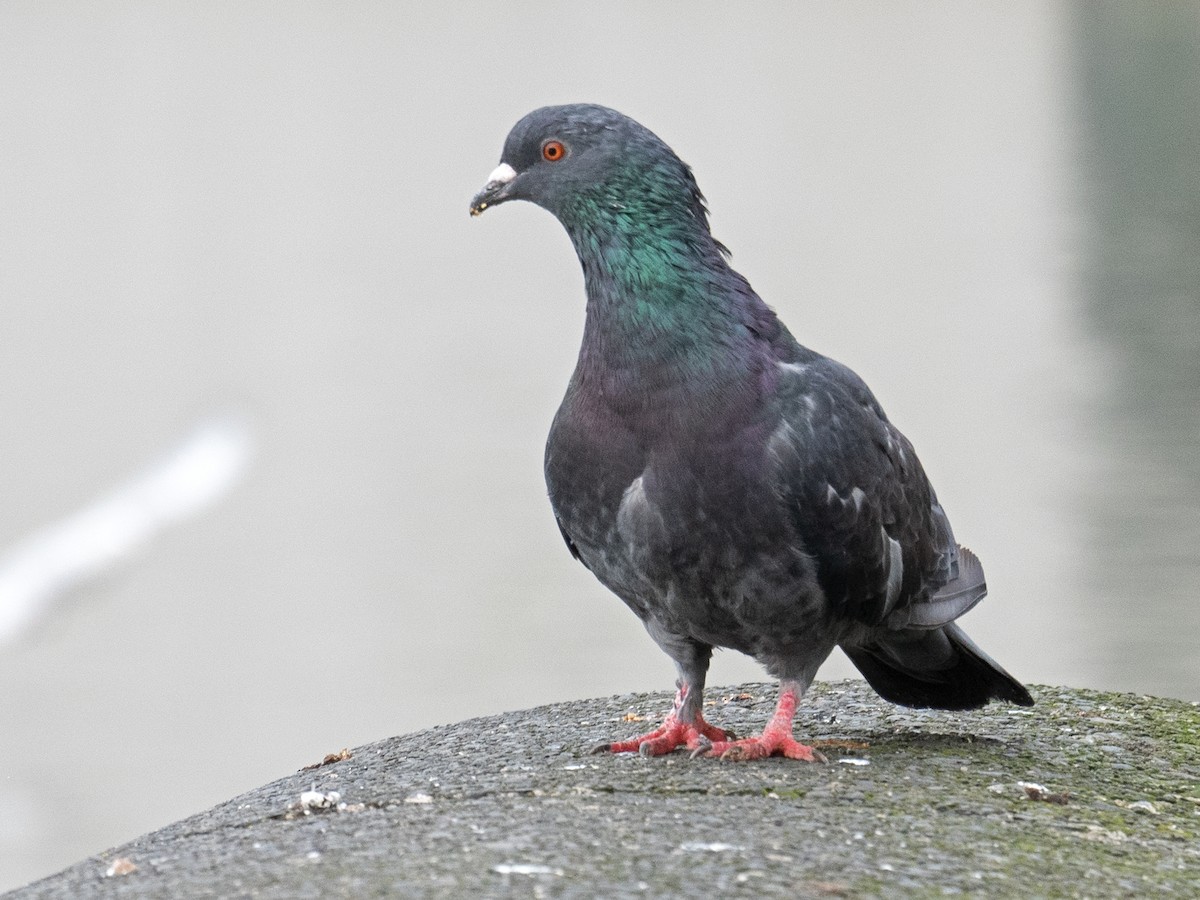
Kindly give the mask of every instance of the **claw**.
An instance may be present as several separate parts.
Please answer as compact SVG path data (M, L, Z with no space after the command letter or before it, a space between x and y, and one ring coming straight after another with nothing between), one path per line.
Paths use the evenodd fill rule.
M691 751L689 755L689 759L695 759L708 753L711 752L713 745L711 740L706 736L702 734L696 741L696 745Z
M710 751L714 741L727 743L735 739L733 733L716 727L705 721L702 714L702 687L695 687L682 677L677 683L678 687L672 710L657 729L629 740L603 744L593 748L592 753L609 752L613 753L636 752L643 757L665 755L683 746L692 752L692 756Z
M776 711L760 736L739 740L732 739L714 742L704 755L725 760L754 760L779 755L798 760L823 763L828 761L824 755L812 747L799 743L792 735L792 723L800 689L797 684L784 682L782 686Z
M783 737L765 732L762 736L724 744L714 745L707 755L723 760L740 761L763 759L776 755L807 762L826 763L827 759L823 754L811 747L801 744L790 737Z
M611 752L612 748L612 742L603 742L592 746L587 752L590 755L596 755Z
M731 735L697 717L696 722L682 723L672 715L667 717L662 726L649 733L629 740L600 745L592 751L602 753L606 751L614 753L637 752L642 758L663 755L681 747L693 750L703 742L706 748L711 746L713 740L728 741Z

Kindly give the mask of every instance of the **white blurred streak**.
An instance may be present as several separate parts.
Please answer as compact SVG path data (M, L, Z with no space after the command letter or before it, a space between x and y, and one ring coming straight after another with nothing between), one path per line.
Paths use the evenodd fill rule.
M174 523L196 515L224 495L242 475L251 455L250 429L238 419L225 418L204 422L185 440L152 465L80 511L31 535L0 556L0 644L12 641L45 614L55 597L98 575L153 538L156 533Z

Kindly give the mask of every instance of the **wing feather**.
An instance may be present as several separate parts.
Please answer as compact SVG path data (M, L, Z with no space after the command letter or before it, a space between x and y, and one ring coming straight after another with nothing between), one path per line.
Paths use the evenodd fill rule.
M974 605L986 591L981 563L968 551L961 551L910 442L890 422L864 382L847 367L822 357L803 365L781 364L779 399L780 421L770 444L777 463L778 492L789 505L792 523L805 551L816 560L820 585L838 615L873 626L929 628L947 623Z

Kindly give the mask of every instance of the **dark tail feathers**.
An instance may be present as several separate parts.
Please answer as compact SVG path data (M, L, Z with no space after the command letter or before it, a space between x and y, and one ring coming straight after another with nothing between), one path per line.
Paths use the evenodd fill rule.
M1005 700L1024 706L1032 706L1033 700L1026 688L975 645L957 625L950 623L940 628L926 629L907 629L876 634L871 644L858 647L844 646L844 650L872 687L883 697L891 702L908 707L959 710L982 707L992 700Z

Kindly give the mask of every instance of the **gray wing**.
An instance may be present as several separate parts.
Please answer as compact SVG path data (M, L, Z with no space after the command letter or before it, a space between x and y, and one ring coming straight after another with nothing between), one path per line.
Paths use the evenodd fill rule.
M836 615L868 625L895 628L929 628L941 626L963 614L987 593L981 565L974 555L955 543L953 532L910 442L892 425L864 382L849 368L816 354L805 363L783 363L778 394L780 420L769 445L777 464L778 493L789 506L791 522L804 549L816 562L819 582Z

